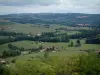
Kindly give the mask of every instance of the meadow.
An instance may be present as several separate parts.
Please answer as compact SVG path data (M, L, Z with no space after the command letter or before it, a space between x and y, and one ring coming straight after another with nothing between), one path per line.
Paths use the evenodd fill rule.
M68 50L78 50L83 49L81 50L90 49L99 49L100 47L100 45L94 44L85 44L85 41L83 40L81 40L82 46L80 47L68 47L68 44L71 42L67 43L62 43L64 42L58 43L49 43L47 42L35 44L37 43L33 41L21 41L13 43L12 42L13 45L26 48L26 49L40 46L41 45L43 45L44 48L50 47L54 45L55 47L61 50L63 46L63 49ZM76 39L72 40L70 40L74 42L74 45L76 43Z
M62 28L75 29L87 30L91 30L90 29L89 27L73 27L61 25L51 24L51 27L49 28L44 27L44 24L40 25L32 24L15 24L11 25L3 25L3 27L6 28L10 28L6 30L6 29L4 30L7 31L11 32L24 33L28 34L31 33L33 35L39 34L43 32L55 32L56 30L57 29ZM67 33L68 35L77 34L75 33L80 33L80 32L76 30L72 31L74 30L70 31L59 30L60 33ZM2 26L2 25L0 26L1 28Z
M73 55L74 52L78 53L76 52L80 52L80 50L99 50L100 49L100 45L98 44L85 44L85 40L83 40L85 39L81 40L81 46L80 47L76 47L72 46L74 47L68 47L68 46L70 43L71 42L65 43L62 42L56 43L49 42L51 43L47 42L37 43L34 41L30 41L26 40L24 41L12 42L11 44L18 47L22 47L26 49L26 50L31 48L38 47L42 45L44 49L45 48L46 48L50 47L55 46L55 49L56 47L58 51L62 51L64 51L64 53L61 53L61 54L61 55L65 55L68 54L68 50L69 51L71 55L71 51ZM0 45L0 52L2 52L6 50L9 50L8 46L8 42L7 44ZM76 44L76 39L72 40L70 40L74 42L74 46ZM59 52L58 53L59 55L60 53L61 52Z

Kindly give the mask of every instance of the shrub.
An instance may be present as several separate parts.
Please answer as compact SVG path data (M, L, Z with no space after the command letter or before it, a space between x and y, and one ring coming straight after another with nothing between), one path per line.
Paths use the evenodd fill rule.
M43 61L43 59L36 58L36 59L28 61L24 60L17 60L15 63L14 68L13 66L9 68L11 69L9 70L4 72L7 73L9 71L9 73L7 75L10 73L10 75L100 75L100 58L97 57L97 55L91 52L90 53L86 55L87 54L83 54L79 56L73 57L69 57L69 58L65 56L66 57L54 56L50 56L49 58L48 55L48 53L45 53L44 55L46 58L48 57L48 60L49 61Z

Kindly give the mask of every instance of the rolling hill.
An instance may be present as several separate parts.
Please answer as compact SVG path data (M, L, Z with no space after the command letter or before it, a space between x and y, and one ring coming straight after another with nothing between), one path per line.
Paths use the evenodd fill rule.
M73 13L33 13L35 14L31 13L23 13L21 14L12 14L4 15L0 15L0 19L3 19L8 20L12 22L22 23L23 24L29 23L34 24L57 24L70 25L74 26L75 25L81 24L94 25L100 24L100 14L87 14Z

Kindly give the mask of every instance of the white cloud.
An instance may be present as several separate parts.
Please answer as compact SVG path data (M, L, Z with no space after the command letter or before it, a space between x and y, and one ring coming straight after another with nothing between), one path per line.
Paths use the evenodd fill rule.
M7 0L11 2L11 4L8 3L8 5L6 1L5 3L6 0L0 0L0 5L1 3L0 10L0 14L15 13L37 13L52 12L57 13L62 12L66 12L64 13L68 12L75 13L73 12L78 13L100 13L100 0L29 0L31 1L27 0ZM5 4L2 4L3 3ZM20 4L22 5L19 5Z
M59 0L0 0L0 4L4 5L5 6L23 6L32 4L35 5L44 5L57 4L59 3Z

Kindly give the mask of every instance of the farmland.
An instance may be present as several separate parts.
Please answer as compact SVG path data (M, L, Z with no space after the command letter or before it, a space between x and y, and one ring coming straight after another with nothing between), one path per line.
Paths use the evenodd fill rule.
M74 25L68 25L72 23L68 23L62 24L62 22L53 24L45 23L26 23L24 24L20 23L16 23L12 21L4 20L0 20L4 22L0 24L0 65L1 63L3 64L3 68L5 73L2 75L6 75L6 73L9 73L9 75L68 75L88 75L88 73L90 73L96 75L96 74L99 75L98 71L100 71L99 68L100 63L99 59L100 45L100 30L99 26L96 26L88 24L77 24L80 26ZM21 22L26 21L22 20L19 22ZM20 20L18 19L14 21L18 21ZM96 68L98 69L96 69L94 73L94 70ZM81 74L81 70L82 72L84 74ZM80 69L82 68L83 70Z
M89 51L95 50L99 50L100 49L100 45L96 44L85 44L85 40L83 40L85 39L81 40L81 44L83 44L79 47L68 47L68 44L71 42L67 43L62 43L64 42L60 43L49 43L47 42L37 43L34 41L29 41L25 40L25 41L12 42L12 44L18 47L24 47L26 50L30 48L38 47L42 45L44 49L45 48L50 47L52 46L55 46L56 47L58 51L54 52L50 52L49 55L51 57L55 56L62 57L66 57L67 55L67 58L80 55L81 54L86 54L88 53L83 50L91 50ZM28 60L32 58L43 57L44 56L44 52L40 52L36 53L38 52L33 52L30 54L29 55L29 51L24 51L23 50L22 55L14 57L7 58L6 60L10 62L11 63L13 59L16 59L17 62L17 60L19 61L22 60L20 61L24 60L22 61ZM2 44L4 45L0 45L0 49L1 47L0 51L1 53L5 50L6 51L7 50L11 50L8 48L8 44ZM76 43L76 39L72 40L70 40L74 42L74 45Z
M47 43L49 42L39 43L37 45L37 43L33 41L29 41L25 40L26 41L20 41L11 43L15 46L20 47L24 47L26 49L37 47L41 46L41 45L45 48L53 46L55 46L58 50L65 51L65 55L67 52L68 51L69 51L73 53L73 51L87 50L94 50L92 49L96 50L99 50L100 49L100 45L96 44L85 44L85 41L83 40L81 40L82 45L80 46L82 47L68 47L68 44L71 42L67 43L62 43L64 42L60 43ZM9 50L8 45L9 44L2 44L4 45L0 45L0 51L2 52L4 50ZM76 41L76 40L70 40L74 42L75 45ZM62 49L62 47L63 47L63 48Z
M75 34L82 33L76 29L85 30L91 30L91 28L87 27L74 27L61 25L51 24L51 27L47 28L43 25L45 24L38 25L32 24L19 24L17 23L13 25L6 25L2 26L1 24L1 27L7 28L11 28L9 29L8 29L3 30L9 32L24 33L28 35L32 34L33 35L41 34L43 32L56 32L61 34L66 33L69 35L73 35ZM54 45L57 49L62 50L69 50L67 51L73 50L71 51L77 50L75 51L79 50L77 51L82 50L90 50L88 49L92 50L94 49L98 50L100 49L100 45L98 44L85 44L85 39L81 39L81 45L82 43L81 47L68 47L68 46L72 40L73 44L74 43L75 46L76 42L77 39L71 39L70 41L66 43L62 42L54 43L50 42L52 43L45 42L36 44L36 42L34 41L22 40L24 41L13 42L12 44L16 46L25 48L26 49L37 47L41 45L41 43L44 48L50 47ZM8 44L9 43L1 45L0 46L1 50L0 51L9 50L8 46L7 46ZM10 37L8 36L0 36L1 41L2 39L6 39ZM55 30L60 28L65 28L70 29L72 30Z
M74 29L80 29L87 30L90 28L86 27L73 27L61 25L53 25L51 24L52 27L48 28L45 28L43 23L43 25L26 24L15 24L13 25L9 25L3 26L1 25L0 27L8 28L10 29L5 29L5 31L13 32L22 33L26 33L26 34L30 33L30 32L34 35L38 34L42 32L55 32L56 30L55 29L63 28ZM76 30L72 30L68 31L60 30L61 33L66 33L66 31L69 35L72 34L80 33Z

